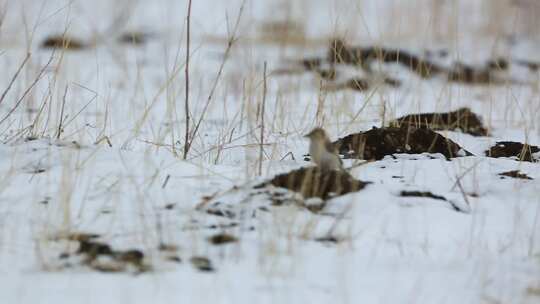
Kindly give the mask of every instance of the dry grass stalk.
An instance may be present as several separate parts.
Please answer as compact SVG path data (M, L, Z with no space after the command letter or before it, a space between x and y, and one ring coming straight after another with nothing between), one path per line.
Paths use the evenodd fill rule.
M23 61L20 65L16 72L12 78L10 82L2 94L0 98L0 105L3 102L7 94L10 90L14 82L15 82L23 68L31 57L31 53L27 53Z
M190 126L189 99L189 71L190 49L190 27L191 9L192 1L190 0L188 1L187 22L186 49L185 75L185 102L184 100L185 108L185 142L183 155L183 159L186 159L188 153L190 149L191 142L189 140Z
M19 99L17 100L15 104L8 112L0 121L0 125L6 121L15 111L20 105L25 98L31 91L43 76L45 72L52 62L54 58L54 52L53 52L50 57L47 63L43 66L34 80L30 85L23 93Z
M267 64L268 63L264 62L263 75L263 95L262 97L261 116L260 141L259 160L258 176L262 175L262 167L264 148L264 142L265 120L264 121L265 114L265 107L267 91Z
M233 46L237 39L236 36L239 26L240 21L242 16L246 0L244 0L240 8L232 33L229 37L226 50L221 63L217 74L205 104L202 112L193 130L189 136L189 140L185 143L188 147L186 154L187 155L198 132L202 122L207 112L212 100L213 100L214 94L221 78L225 64L228 60Z

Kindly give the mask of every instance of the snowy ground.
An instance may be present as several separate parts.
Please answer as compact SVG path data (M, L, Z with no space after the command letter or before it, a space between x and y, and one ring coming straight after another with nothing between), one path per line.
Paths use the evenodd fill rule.
M484 157L482 152L499 140L513 140L540 146L540 73L514 64L504 76L517 81L496 86L451 84L440 78L425 80L394 64L380 67L403 83L400 88L380 87L363 92L321 90L321 79L308 72L284 75L278 72L292 67L291 60L325 54L329 38L338 34L354 44L400 47L420 54L426 50L449 50L442 64L458 60L476 64L501 55L514 60L540 61L540 40L530 15L538 7L533 0L508 9L504 1L469 1L438 6L433 1L322 1L193 1L191 26L190 101L193 126L202 116L200 128L186 161L182 160L185 126L184 97L185 29L186 1L23 1L1 1L0 60L3 67L0 90L5 90L29 51L31 56L0 104L0 299L2 303L335 303L538 303L540 299L540 164ZM476 137L458 132L440 131L476 155L448 160L438 157L399 155L360 166L350 171L357 179L373 182L363 190L334 199L318 214L292 204L272 207L267 197L249 194L248 185L311 163L302 160L309 143L301 136L321 124L334 139L379 125L404 114L453 110L466 105L481 116L493 136ZM144 253L145 271L101 272L91 268L76 254L77 243L65 239L74 233L99 233L99 240L119 250L136 249ZM45 37L65 32L92 45L85 50L53 52L39 47ZM288 20L300 24L296 36L284 41L261 29L264 23ZM399 197L401 190L432 191L468 208L468 213L454 211L449 203L426 198ZM150 32L148 43L138 46L120 44L116 38L129 31ZM236 215L232 218L211 215L202 207L220 201ZM208 238L221 233L234 236L239 241L214 246ZM192 262L192 257L207 257L213 271L199 271ZM499 173L517 169L534 179L500 178ZM265 101L262 165L260 177L261 105ZM17 104L45 65L44 73L32 90ZM238 37L225 60L227 36ZM266 97L263 93L265 61L267 65ZM320 241L331 235L338 242Z

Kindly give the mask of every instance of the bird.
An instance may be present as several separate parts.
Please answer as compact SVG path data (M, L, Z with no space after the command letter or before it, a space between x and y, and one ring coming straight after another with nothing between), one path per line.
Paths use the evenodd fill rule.
M342 161L338 154L338 150L330 141L324 129L318 127L314 129L303 137L310 139L310 143L309 152L312 160L321 170L326 171L337 170L341 171L344 170Z

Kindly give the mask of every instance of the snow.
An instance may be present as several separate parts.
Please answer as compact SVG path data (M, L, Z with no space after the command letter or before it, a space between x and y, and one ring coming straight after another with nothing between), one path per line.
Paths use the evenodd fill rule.
M55 52L53 64L20 106L0 127L0 297L2 303L332 303L538 303L540 285L540 164L484 157L482 153L497 141L512 140L540 146L539 73L514 65L507 74L522 83L486 86L450 84L439 78L425 80L394 64L380 67L404 83L400 88L383 87L362 93L350 91L321 92L318 78L309 73L278 75L272 71L292 66L291 59L325 54L328 37L339 34L362 46L376 43L421 53L426 49L449 49L445 65L457 59L478 64L498 55L538 62L539 37L528 33L525 19L496 36L487 29L481 5L466 1L443 9L446 18L460 21L459 35L440 38L428 30L434 1L418 0L407 4L396 1L245 1L238 36L187 160L182 160L184 121L185 1L45 1L25 0L1 5L6 12L0 27L1 90L6 88L29 49L32 56L0 106L0 119L6 115L53 53L38 46L46 36L64 32L87 41L97 41L95 47L80 51ZM251 187L278 174L312 164L303 160L309 146L303 135L321 123L333 139L370 128L409 113L455 110L466 105L481 116L493 136L477 137L453 131L438 131L475 155L448 159L434 155L398 155L352 168L354 178L371 182L365 189L330 200L322 213L314 213L293 203L273 207L271 197ZM199 1L193 1L190 89L191 110L195 123L202 115L225 51L225 39L233 27L243 1ZM150 271L99 272L83 264L75 244L61 237L74 232L94 233L117 250L137 249L144 253ZM304 27L309 47L257 41L260 24L265 21L281 21L287 17L298 19ZM263 172L258 176L260 140L260 104L263 98L263 64L268 63ZM114 38L128 29L156 34L143 46L120 45ZM453 203L427 198L398 196L402 190L434 192ZM236 236L240 241L218 246L208 243L208 237L223 232ZM203 273L191 265L190 257L208 257L216 271ZM532 180L501 178L498 173L514 170L527 174ZM229 218L205 212L217 203L235 216ZM64 132L56 138L65 91ZM44 103L43 112L31 132L27 131ZM169 253L159 249L160 244L174 247ZM111 31L114 19L126 20ZM181 259L180 263L170 260L168 254ZM345 168L357 163L345 160ZM59 257L70 251L69 260ZM316 198L305 204L320 204ZM338 241L320 241L330 236ZM453 204L466 212L454 211Z

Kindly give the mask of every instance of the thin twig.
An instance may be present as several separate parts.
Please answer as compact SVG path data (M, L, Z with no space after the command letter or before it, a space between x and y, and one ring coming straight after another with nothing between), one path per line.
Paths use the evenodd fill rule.
M167 185L170 178L170 174L167 174L167 175L162 185L162 189L166 189L165 188Z

